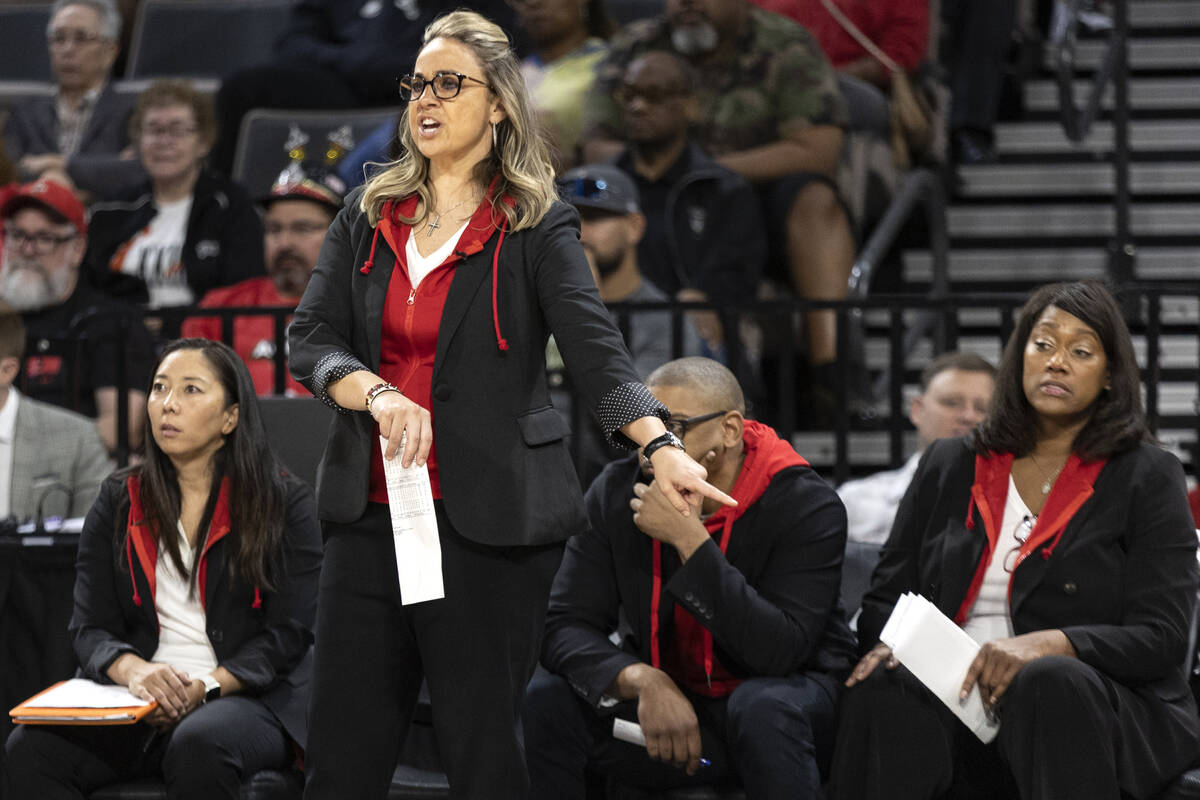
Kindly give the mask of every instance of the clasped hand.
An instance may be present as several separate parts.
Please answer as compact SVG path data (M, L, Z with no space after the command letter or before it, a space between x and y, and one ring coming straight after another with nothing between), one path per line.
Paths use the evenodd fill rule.
M702 744L697 716L692 705L669 676L658 670L654 670L651 677L638 693L638 719L645 737L647 753L651 759L671 763L692 775L699 769L702 752Z
M415 462L419 467L426 464L433 439L432 423L429 411L409 399L399 392L387 391L376 396L370 405L370 414L379 426L380 434L388 441L383 456L390 461L400 451L402 442L406 440L400 466L408 468Z
M202 682L193 680L183 671L164 663L141 661L129 667L127 687L131 694L144 700L158 701L158 708L145 718L149 724L160 728L172 726L200 705L204 691Z

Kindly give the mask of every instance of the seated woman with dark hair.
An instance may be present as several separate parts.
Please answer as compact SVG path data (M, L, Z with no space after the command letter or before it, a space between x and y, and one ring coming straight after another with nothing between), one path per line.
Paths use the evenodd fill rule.
M141 724L116 727L33 726L17 730L8 741L8 786L13 798L82 798L101 785L135 777L162 775L170 798L238 798L243 779L262 769L287 769L305 743L314 620L321 545L313 495L303 483L284 474L268 446L252 381L244 364L226 344L200 339L183 339L170 344L154 371L147 404L152 437L147 437L143 462L108 478L88 516L80 539L72 630L83 676L99 682L119 684L159 707Z
M988 417L974 436L937 441L928 449L904 498L864 603L858 625L861 646L870 648L847 681L831 784L831 797L858 800L983 796L1032 800L1152 798L1197 758L1200 721L1182 668L1198 584L1195 535L1187 504L1183 472L1178 460L1152 443L1142 412L1138 369L1130 336L1117 304L1101 283L1083 282L1042 287L1026 302L1003 356ZM986 710L1000 719L997 739L985 746L897 661L877 636L903 592L921 593L983 646L961 682L962 697L977 687Z

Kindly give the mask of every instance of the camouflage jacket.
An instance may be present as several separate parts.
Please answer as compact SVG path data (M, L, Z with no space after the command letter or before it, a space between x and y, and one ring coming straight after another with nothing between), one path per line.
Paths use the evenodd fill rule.
M712 156L741 151L781 140L789 130L818 125L845 125L846 115L833 70L814 37L807 30L788 19L752 6L749 10L748 23L730 59L692 62L698 74L696 98L702 115L695 132L698 140ZM609 56L601 62L585 108L584 138L623 140L620 110L612 96L628 64L639 55L652 50L671 50L669 26L662 17L636 21L623 29L612 39Z

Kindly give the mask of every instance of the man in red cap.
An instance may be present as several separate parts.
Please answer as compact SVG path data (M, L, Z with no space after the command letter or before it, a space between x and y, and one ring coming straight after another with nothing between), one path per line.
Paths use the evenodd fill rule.
M220 287L207 292L200 307L295 307L306 288L327 231L342 203L345 187L333 171L322 167L306 170L297 163L282 172L268 196L258 201L264 212L264 255L268 276L249 279L228 287ZM274 316L240 316L235 319L231 345L248 366L258 395L277 394L275 360L276 347ZM219 317L192 317L183 324L182 335L222 340L222 322ZM310 396L309 391L285 372L284 394Z
M118 386L143 387L148 376L152 358L149 336L134 310L100 294L78 279L87 243L87 227L83 206L67 187L44 178L23 186L3 203L0 213L5 232L0 281L0 297L21 313L28 333L29 351L20 390L31 397L79 412L96 419L101 438L110 452L140 443L146 395L140 388L129 390L129 441L117 442ZM130 322L122 331L122 317Z

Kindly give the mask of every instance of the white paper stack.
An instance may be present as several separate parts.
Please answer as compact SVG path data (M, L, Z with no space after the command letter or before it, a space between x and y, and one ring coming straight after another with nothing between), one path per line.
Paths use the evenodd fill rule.
M993 740L998 732L999 721L989 717L984 709L977 684L964 701L959 699L962 682L980 647L973 639L924 597L906 592L899 599L880 635L880 640L891 648L894 656L939 699L985 744Z

